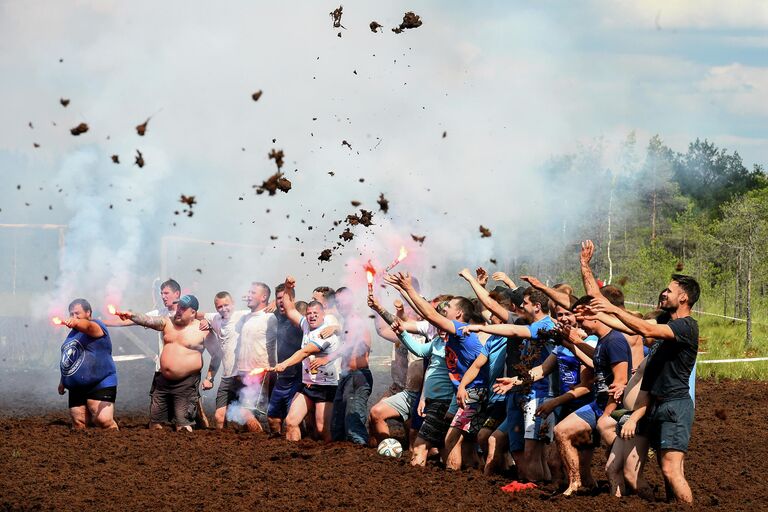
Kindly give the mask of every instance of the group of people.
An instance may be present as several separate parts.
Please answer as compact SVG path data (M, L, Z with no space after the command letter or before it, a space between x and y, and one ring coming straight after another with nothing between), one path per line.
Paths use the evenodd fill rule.
M654 495L642 474L650 446L655 450L669 498L690 504L693 498L683 470L694 416L695 365L698 348L698 324L689 314L701 291L694 277L676 274L660 294L657 310L645 315L625 309L622 289L597 282L589 266L595 247L589 240L581 246L580 263L585 294L577 298L568 284L548 286L532 276L522 276L528 287L518 286L504 273L460 271L475 297L442 294L428 301L421 294L418 281L407 273L387 274L383 280L401 294L390 312L369 289L367 300L377 335L393 343L392 382L378 403L367 407L374 382L368 365L371 346L369 315L358 314L349 288L316 287L309 302L295 301L295 280L289 276L272 291L266 283L254 282L247 295L247 310L236 310L230 293L220 292L214 298L215 313L202 313L197 297L182 294L179 284L170 279L160 286L166 311L139 313L115 311L116 321L93 319L91 306L82 298L72 302L66 325L72 329L62 347L60 394L68 390L73 426L84 427L89 420L102 428L118 428L113 418L117 379L107 327L139 325L160 331L160 352L151 390L150 428L172 423L177 430L190 430L201 419L200 390L212 389L218 372L220 380L216 396L215 426L222 429L228 421L295 441L305 436L374 446L390 436L390 420L400 420L405 427L412 465L423 466L431 457L442 461L447 468L480 467L488 475L514 465L519 479L505 490L520 490L557 479L567 495L595 487L591 465L593 449L607 448L607 473L612 495ZM212 355L206 376L202 376L204 349ZM489 276L503 284L488 291Z

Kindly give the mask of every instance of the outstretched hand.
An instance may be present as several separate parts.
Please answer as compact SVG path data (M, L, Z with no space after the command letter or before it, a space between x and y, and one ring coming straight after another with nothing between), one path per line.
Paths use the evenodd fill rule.
M503 377L497 379L493 386L493 391L498 394L507 394L514 386L519 385L519 381L517 378L509 377Z
M285 283L285 287L291 289L295 288L295 286L296 282L294 277L289 275L290 276L286 276Z
M580 260L582 264L589 264L594 253L594 243L590 240L586 240L582 242L581 247Z
M489 277L487 271L482 267L477 267L476 272L477 280L482 287L486 287Z
M132 312L128 311L115 311L115 316L116 316L122 320L131 320L132 314Z
M598 296L600 297L595 297L590 301L589 308L596 313L604 312L605 313L612 313L618 309L617 307L612 304L603 296Z
M540 280L533 276L529 276L525 275L527 276L521 276L521 280L528 282L533 288L537 289L541 289L545 287L544 282L543 284Z
M384 280L389 283L400 287L405 290L412 288L412 283L410 274L406 272L406 273L399 272L394 274L387 274L384 276Z
M459 276L468 281L471 281L473 277L469 269L468 268L464 268L459 272Z

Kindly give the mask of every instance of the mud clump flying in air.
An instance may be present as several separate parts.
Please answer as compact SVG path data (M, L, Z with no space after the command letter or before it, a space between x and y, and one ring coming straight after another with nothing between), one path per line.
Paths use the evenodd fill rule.
M342 146L346 146L351 150L352 150L352 146L351 145L348 141L344 140L343 139L342 144L341 142Z
M479 230L481 234L481 238L487 238L492 236L492 235L491 231L487 228L481 225L480 224L479 229Z
M273 148L268 155L269 159L274 159L277 166L278 171L281 169L284 163L284 154L283 150L277 150Z
M274 196L279 189L286 194L292 187L291 181L284 177L283 173L279 171L271 176L259 186L255 185L253 186L256 190L257 195L261 195L266 191L270 196Z
M371 21L370 26L369 24L370 29L373 33L377 33L377 31L382 32L383 32L383 26L376 21Z
M381 211L386 214L388 212L389 206L389 200L385 198L384 194L380 192L379 200L378 198L377 202L379 205Z
M352 241L351 240L353 239L354 235L349 228L346 228L344 232L342 232L338 237L346 242Z
M393 32L398 34L403 32L406 29L412 29L420 27L422 24L420 17L413 12L409 11L404 14L402 23L399 26L392 29Z
M419 243L421 247L421 244L422 246L426 238L426 235L422 236L414 235L416 234L411 234L411 237L413 241Z
M63 107L67 107L69 105L70 101L69 99L61 98L60 99L60 103Z
M119 155L115 154L114 154L112 155L111 156L111 161L116 164L118 164L120 163L119 159Z
M183 213L186 213L188 217L192 217L194 213L192 208L197 202L194 196L188 196L181 194L179 202L188 206L183 211Z
M326 249L322 250L318 258L319 261L329 261L331 260L332 252L330 249Z
M144 123L137 125L136 128L137 134L140 136L144 136L146 132L148 122L149 122L150 118L147 118Z
M71 128L70 133L74 136L78 136L89 131L89 126L85 123L80 123L80 124L73 128Z
M357 207L361 205L362 204L361 202L356 200L352 200L351 203L351 204L353 207Z
M343 6L340 6L334 10L329 14L333 21L333 28L345 28L341 23L342 16L343 12Z
M252 98L255 102L259 100L263 93L263 91L262 90L258 90L251 95Z
M135 164L139 166L141 168L143 168L145 164L145 161L143 157L143 154L138 149L136 150L137 154L135 158Z

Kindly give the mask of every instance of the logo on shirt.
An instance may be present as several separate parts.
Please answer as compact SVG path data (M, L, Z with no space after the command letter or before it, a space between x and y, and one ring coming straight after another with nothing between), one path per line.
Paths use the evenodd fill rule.
M77 339L73 339L65 342L62 348L60 365L62 376L71 376L76 373L83 363L84 355L84 349Z

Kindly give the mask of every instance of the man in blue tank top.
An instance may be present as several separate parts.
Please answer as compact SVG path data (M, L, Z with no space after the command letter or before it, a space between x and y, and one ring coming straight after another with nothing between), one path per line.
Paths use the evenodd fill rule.
M103 429L118 429L117 424L114 420L114 404L116 396L117 382L116 367L112 357L112 345L106 326L99 320L92 319L92 309L87 300L78 297L68 307L70 318L62 320L62 325L71 329L61 348L60 367L61 377L58 389L60 396L69 391L68 403L74 429L84 429L90 423Z

